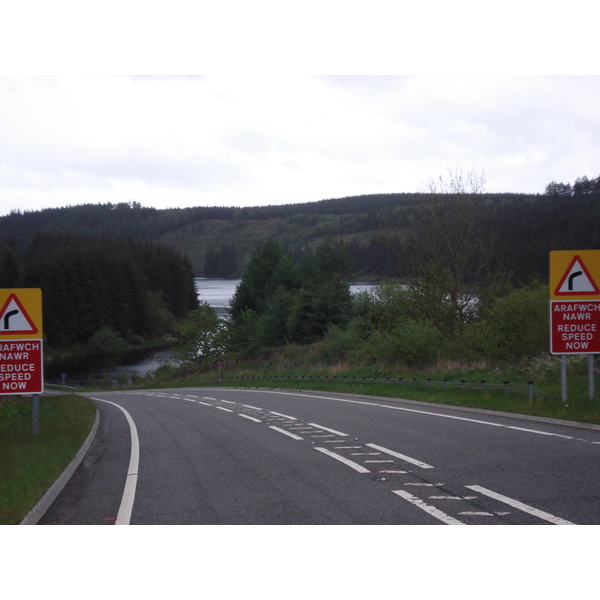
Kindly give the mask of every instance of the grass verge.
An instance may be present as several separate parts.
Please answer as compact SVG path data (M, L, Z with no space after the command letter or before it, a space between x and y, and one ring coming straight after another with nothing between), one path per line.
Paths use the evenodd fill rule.
M90 431L95 419L95 406L91 400L76 395L40 396L40 432L35 437L32 433L31 397L6 397L0 400L0 467L2 474L0 478L0 524L18 524L36 504L68 465L82 445Z
M531 378L531 373L524 373L513 367L504 369L492 368L467 368L396 373L372 367L357 367L341 371L335 367L279 369L274 365L245 364L230 369L222 373L222 383L217 383L218 371L203 372L190 368L160 367L153 376L140 381L136 387L196 387L220 385L226 387L255 387L297 389L336 392L414 400L589 423L600 424L600 378L595 377L595 399L590 400L588 396L588 377L582 372L570 373L568 379L568 403L562 403L560 375L549 371L536 378L535 386L547 394L536 394L530 399L526 391L505 393L503 389L487 389L483 392L477 387L463 389L449 385L447 390L442 385L412 384L413 378L425 382L430 378L441 383L444 379L455 383L464 380L471 383L478 383L484 380L488 383L503 384L506 380L526 387ZM379 378L378 382L362 380L364 376L368 379ZM399 375L403 377L404 383L397 383ZM356 377L356 382L347 380ZM385 382L387 376L391 381Z

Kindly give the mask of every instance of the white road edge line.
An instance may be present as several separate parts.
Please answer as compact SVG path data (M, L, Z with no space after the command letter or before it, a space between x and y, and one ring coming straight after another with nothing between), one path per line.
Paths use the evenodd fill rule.
M269 428L292 438L292 439L299 440L303 440L303 438L275 426L269 426Z
M345 464L360 473L370 473L370 471L361 465L346 458L325 448L319 447L315 447L314 449L327 455Z
M130 460L124 489L118 513L116 518L115 525L129 525L131 520L132 511L135 498L138 474L139 460L139 439L136 426L129 412L119 405L113 402L104 399L96 398L91 399L108 403L116 407L123 412L128 422L130 428L131 446Z
M415 465L420 467L424 469L430 469L434 468L434 467L425 463L383 447L375 444L369 443L365 445L367 446L380 451Z
M449 525L466 525L461 521L460 521L438 509L432 506L427 504L422 500L403 490L393 490L394 493L415 505L439 520Z
M497 500L522 511L557 525L576 525L573 523L527 505L511 498L492 491L477 485L472 485L470 486L466 486L467 488Z

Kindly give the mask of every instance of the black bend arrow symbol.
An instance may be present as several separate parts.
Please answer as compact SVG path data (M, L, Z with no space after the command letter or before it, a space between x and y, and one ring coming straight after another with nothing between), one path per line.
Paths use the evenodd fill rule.
M571 274L568 279L568 289L569 291L573 291L573 280L577 277L583 274L583 271L576 271Z
M19 310L15 309L6 313L4 317L4 330L9 330L9 321L10 317L14 315L19 313Z

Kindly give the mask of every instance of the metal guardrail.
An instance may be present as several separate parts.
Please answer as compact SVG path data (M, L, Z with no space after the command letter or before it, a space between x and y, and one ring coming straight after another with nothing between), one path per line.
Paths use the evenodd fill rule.
M464 380L458 382L445 379L441 381L432 379L422 380L415 378L382 378L322 376L264 376L262 377L220 378L211 379L211 381L225 382L230 381L263 381L267 380L282 381L309 381L355 383L375 383L396 384L448 389L453 388L459 388L463 391L467 389L478 389L483 392L499 389L503 390L505 394L512 392L527 395L530 400L537 396L555 398L557 397L539 389L530 381L526 384L511 384L508 380L501 383L491 383L481 380L477 383Z

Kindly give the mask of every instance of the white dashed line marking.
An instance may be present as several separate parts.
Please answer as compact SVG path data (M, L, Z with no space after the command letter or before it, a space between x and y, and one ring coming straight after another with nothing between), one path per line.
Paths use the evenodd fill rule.
M388 449L378 445L369 443L365 445L367 446L380 451L415 465L425 469L431 469L435 467L427 464L407 456Z
M338 461L343 463L360 473L369 473L370 471L361 465L344 457L325 448L315 447L315 451L316 450L323 453Z
M294 417L280 413L272 411L270 411L270 415L271 414L288 419L294 421L298 420Z
M341 436L346 437L348 436L348 434L329 428L319 425L315 423L309 423L310 426Z
M239 413L239 416L257 423L261 423L262 422L261 420L251 416L243 414L244 413Z
M269 428L274 430L287 436L293 438L291 439L299 440L303 440L303 438L275 426L269 426Z

